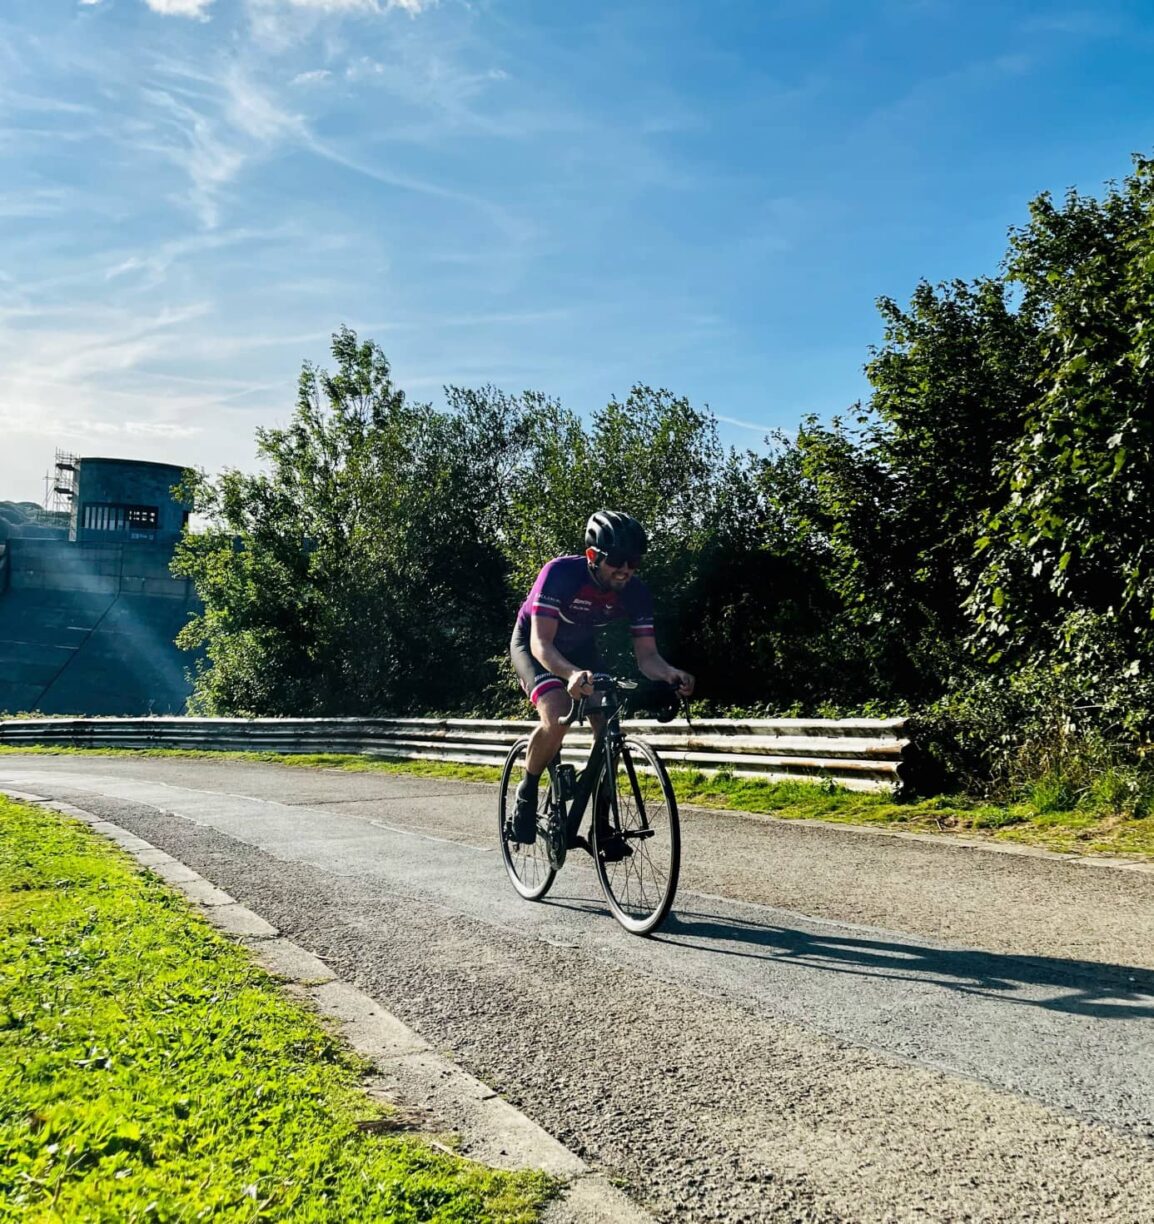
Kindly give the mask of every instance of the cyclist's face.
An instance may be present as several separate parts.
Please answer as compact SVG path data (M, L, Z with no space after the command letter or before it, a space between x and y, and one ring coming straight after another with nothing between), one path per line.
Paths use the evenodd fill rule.
M611 590L622 590L632 578L637 568L637 558L613 558L620 564L612 564L609 558L601 557L595 566L597 576L602 585Z

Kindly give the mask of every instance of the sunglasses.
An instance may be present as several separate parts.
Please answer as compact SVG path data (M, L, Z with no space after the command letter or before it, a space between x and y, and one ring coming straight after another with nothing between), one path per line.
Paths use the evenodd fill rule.
M601 553L602 558L609 567L616 568L627 567L635 570L640 566L641 556L634 554L612 553Z

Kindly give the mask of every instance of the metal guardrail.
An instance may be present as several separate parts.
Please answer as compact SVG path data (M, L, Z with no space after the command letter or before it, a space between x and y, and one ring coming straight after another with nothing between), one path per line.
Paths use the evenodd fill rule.
M256 752L357 754L402 760L433 760L499 766L511 745L534 728L534 722L462 719L373 719L367 718L273 719L218 719L179 717L111 718L0 719L0 745L194 749ZM624 728L653 742L670 767L774 780L828 778L849 789L877 791L901 787L903 759L909 750L905 720L859 719L831 720L780 719L724 720L660 723L649 720L625 720ZM564 756L578 764L585 757L591 739L587 730L576 729L567 736Z

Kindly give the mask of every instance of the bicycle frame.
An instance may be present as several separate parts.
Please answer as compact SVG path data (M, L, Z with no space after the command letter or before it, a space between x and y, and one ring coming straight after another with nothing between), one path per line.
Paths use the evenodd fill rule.
M572 840L577 834L598 780L603 773L609 782L609 810L616 815L617 799L614 760L622 751L624 739L619 723L622 705L617 693L617 684L609 677L600 675L594 678L608 684L602 690L605 700L598 712L604 715L604 727L596 734L584 767L575 773L572 790L568 792L564 782L559 787L559 796L567 839ZM587 698L581 698L562 722L566 725L583 722L588 713ZM627 769L634 784L632 760L625 756ZM576 767L558 764L559 778L563 769Z
M512 814L515 805L513 773L523 763L531 741L524 737L511 747L502 772L499 808L501 847L505 867L517 892L528 901L543 899L573 847L589 851L603 892L614 917L632 934L648 935L667 917L675 897L680 866L680 839L676 798L660 756L646 740L628 737L619 723L627 704L622 695L638 685L601 674L594 677L594 691L604 697L596 711L593 742L581 770L557 756L549 762L549 786L536 807L537 836L523 843L516 837ZM577 699L562 722L567 727L595 713L587 698ZM587 840L577 835L590 806L594 807Z

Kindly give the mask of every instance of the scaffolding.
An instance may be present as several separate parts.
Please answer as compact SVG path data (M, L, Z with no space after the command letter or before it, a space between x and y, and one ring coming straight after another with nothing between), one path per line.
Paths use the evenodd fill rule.
M45 487L44 508L37 518L46 525L67 526L71 517L77 482L78 459L75 454L56 448L54 468L44 476Z

